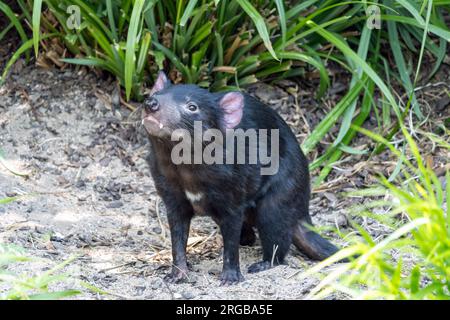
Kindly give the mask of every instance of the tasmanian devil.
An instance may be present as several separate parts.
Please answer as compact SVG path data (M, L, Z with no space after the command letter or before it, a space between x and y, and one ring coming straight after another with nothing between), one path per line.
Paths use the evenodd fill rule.
M173 262L172 272L165 277L169 282L177 282L185 278L188 271L186 249L191 219L196 215L209 215L218 225L223 238L223 271L221 277L221 284L232 284L243 280L240 270L239 257L239 245L252 245L255 240L255 227L258 231L263 250L262 261L250 265L248 272L258 272L283 263L291 243L312 259L322 260L336 252L337 248L309 228L312 224L308 209L310 194L308 163L288 125L274 110L248 95L240 92L213 93L194 85L172 85L164 73L160 72L150 93L143 102L142 121L148 134L151 145L149 163L157 191L166 206L171 235ZM195 161L194 149L181 152L183 159L193 160L182 162L174 158L174 150L183 135L179 132L187 132L195 145L195 123L200 123L202 130L215 129L215 150L212 154L220 159L232 152L230 159L215 162ZM228 139L217 139L217 131L227 137L230 131L244 132L256 131L257 136L267 133L267 142L255 145L249 142L250 134L245 137L244 150L236 138L229 149ZM245 161L236 161L240 154L244 153L244 160L249 160L253 154L257 154L263 146L269 150L268 154L276 163L275 170L262 175L262 170L273 164L264 163L258 158L257 162ZM207 144L203 140L200 145L200 153L205 150Z

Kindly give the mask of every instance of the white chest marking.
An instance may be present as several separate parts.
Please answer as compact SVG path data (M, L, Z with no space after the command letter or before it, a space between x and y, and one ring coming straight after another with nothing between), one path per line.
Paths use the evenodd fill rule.
M200 201L202 199L203 195L202 193L192 193L188 191L185 191L186 196L191 203Z

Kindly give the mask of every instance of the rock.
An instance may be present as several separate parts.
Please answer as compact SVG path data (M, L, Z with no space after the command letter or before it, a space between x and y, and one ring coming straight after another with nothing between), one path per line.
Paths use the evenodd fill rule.
M59 185L65 185L69 184L69 181L63 176L59 176L55 179L57 180Z
M61 233L57 232L55 232L51 235L50 239L51 241L60 242L64 241L64 237Z
M106 167L108 166L111 161L111 158L110 157L106 157L102 159L101 159L99 163L100 163L101 166Z
M343 214L338 214L336 218L336 223L338 227L344 227L348 225L348 221L345 215Z
M118 208L123 207L123 202L121 201L113 201L109 203L106 206L106 208Z
M195 298L195 295L190 291L183 291L181 294L181 296L185 299L189 299L187 300Z
M161 234L162 230L159 226L152 228L152 232L156 234Z
M269 295L271 296L275 294L276 293L275 289L271 288L267 288L269 289L265 289L264 292L265 295Z
M142 295L146 289L146 286L135 286L136 294L138 295Z
M80 188L84 188L86 185L84 180L78 180L75 185L75 187Z
M325 192L323 193L326 198L331 202L331 205L333 205L338 202L338 200L336 196L333 193Z
M160 279L156 279L158 280L154 282L151 284L151 289L153 290L157 290L161 288L163 284L161 280Z
M210 268L212 269L208 270L208 274L213 275L215 275L216 276L221 274L221 270L220 270L216 268Z
M89 195L79 195L78 197L78 201L85 201L91 196Z
M175 298L173 299L180 299L184 297L179 293L174 293L173 297Z

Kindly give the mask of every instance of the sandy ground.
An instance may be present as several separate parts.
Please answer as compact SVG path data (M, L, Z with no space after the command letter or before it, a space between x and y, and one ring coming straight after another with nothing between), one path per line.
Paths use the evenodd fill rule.
M196 218L192 224L188 252L192 270L188 284L166 285L161 279L170 268L170 241L164 207L157 197L145 158L148 151L148 144L142 128L129 119L130 112L123 107L115 110L115 84L106 80L100 80L93 75L73 70L63 71L38 69L29 67L11 77L7 84L0 88L0 145L10 166L28 174L28 178L13 175L3 167L0 168L0 197L33 194L11 204L0 206L0 242L16 244L25 248L30 255L46 258L47 262L16 265L13 270L19 272L44 270L74 255L79 257L65 269L71 274L113 295L99 295L85 290L78 298L93 299L127 298L142 299L301 299L316 282L315 278L299 281L295 275L312 263L293 248L287 260L288 264L257 274L246 274L246 267L261 258L261 245L240 248L241 265L246 281L232 287L219 287L218 277L221 270L221 238L214 223L209 218ZM323 209L325 202L318 198L313 199L312 212L316 221L320 218L321 224L332 225L338 222L346 224L336 196L328 194L334 204ZM77 287L76 283L62 283L56 288ZM267 91L261 88L260 95Z

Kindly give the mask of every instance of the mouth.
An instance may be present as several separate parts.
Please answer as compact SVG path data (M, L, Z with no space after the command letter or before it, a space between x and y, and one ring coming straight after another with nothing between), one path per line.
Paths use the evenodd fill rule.
M160 128L158 129L163 129L164 127L163 123L162 123L159 121L153 116L149 114L148 114L144 116L142 120L142 124L145 125L146 123L148 124L152 124L158 127Z

